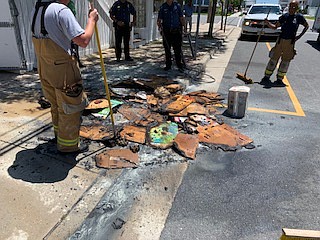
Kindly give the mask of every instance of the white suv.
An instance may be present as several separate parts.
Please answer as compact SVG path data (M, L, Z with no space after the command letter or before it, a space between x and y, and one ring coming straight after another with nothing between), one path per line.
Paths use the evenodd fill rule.
M282 13L281 8L281 6L277 4L253 4L249 9L247 13L243 13L245 14L244 20L243 18L242 26L241 37L258 35L262 29L263 27L263 32L261 32L262 35L269 36L278 36L282 30L278 29L272 29L270 28L266 25L264 25L264 20L267 16L268 14L268 20L272 23L274 23L278 20Z

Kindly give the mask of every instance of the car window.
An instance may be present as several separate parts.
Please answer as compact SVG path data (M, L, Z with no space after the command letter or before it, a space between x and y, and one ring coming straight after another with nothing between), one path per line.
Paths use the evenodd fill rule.
M281 13L281 11L279 7L277 6L252 6L252 7L249 12L248 14L267 14L269 11L270 8L270 13L279 14Z

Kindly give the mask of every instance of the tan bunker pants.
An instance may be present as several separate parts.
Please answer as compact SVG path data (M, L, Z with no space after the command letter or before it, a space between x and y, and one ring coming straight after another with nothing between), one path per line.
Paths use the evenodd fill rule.
M294 44L293 44L291 39L280 39L280 41L271 49L269 54L270 58L270 59L266 68L265 72L265 76L266 76L270 77L273 73L280 58L281 56L281 61L278 70L277 75L277 79L281 79L282 80L286 74L288 70L290 62L294 57L295 55Z
M57 147L60 152L71 152L79 150L79 134L81 115L82 111L87 106L88 102L85 94L82 89L82 81L76 59L67 53L63 49L50 39L40 39L32 38L33 41L38 62L38 69L42 87L45 96L51 104L51 112L54 131L57 141Z

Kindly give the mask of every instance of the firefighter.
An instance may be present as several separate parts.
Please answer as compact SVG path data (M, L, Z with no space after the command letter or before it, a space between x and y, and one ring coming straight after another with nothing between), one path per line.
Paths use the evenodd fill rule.
M182 10L180 4L171 0L166 0L166 2L161 5L158 15L157 25L163 38L163 45L165 50L166 62L166 67L163 69L167 71L171 69L172 61L171 51L171 47L173 47L175 58L176 64L180 72L184 72L184 66L182 56L182 35L183 29L185 25L185 21Z
M116 61L120 63L122 51L121 45L123 38L124 47L125 61L134 61L130 56L129 47L130 36L132 28L136 23L136 11L134 7L131 3L126 0L117 0L112 6L109 12L110 16L113 21L113 25L115 30L115 45ZM132 23L130 20L132 15L133 16Z
M70 0L48 1L50 0L37 0L33 16L31 29L33 33L32 39L37 57L39 74L43 91L45 96L49 101L51 105L51 112L54 131L58 152L65 154L82 152L87 150L89 146L79 141L79 134L81 115L82 112L87 105L88 101L84 92L78 64L71 41L83 48L88 45L94 32L94 27L98 19L98 13L96 9L90 11L87 24L85 30L80 26L71 10L67 6Z
M282 87L287 86L283 83L283 79L287 72L290 62L296 54L294 47L296 41L302 37L308 29L309 25L303 15L299 13L297 13L299 5L296 0L292 0L289 4L289 11L281 16L278 21L274 24L270 23L266 18L265 22L270 28L275 29L281 26L281 32L276 44L270 51L269 54L270 59L266 67L265 74L263 78L260 83L261 85L270 86L272 85ZM277 73L277 79L273 84L270 80L270 77L273 73L276 67L281 56L281 61ZM300 24L304 26L302 32L297 36L297 31Z

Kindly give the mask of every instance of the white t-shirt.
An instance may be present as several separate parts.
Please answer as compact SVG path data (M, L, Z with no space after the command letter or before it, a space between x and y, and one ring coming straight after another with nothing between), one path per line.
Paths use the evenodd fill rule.
M44 19L44 23L46 31L48 32L47 36L43 36L41 33L41 23L42 7L39 9L35 23L34 32L34 37L39 38L49 38L52 40L70 54L71 54L71 40L76 37L84 33L84 29L80 26L71 10L66 6L62 4L56 3L51 3L48 7L45 13Z

